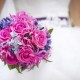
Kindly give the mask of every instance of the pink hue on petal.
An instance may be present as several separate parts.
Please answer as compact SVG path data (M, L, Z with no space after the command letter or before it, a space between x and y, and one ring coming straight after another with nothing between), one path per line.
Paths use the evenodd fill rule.
M31 61L35 56L33 50L30 48L24 48L20 50L19 51L17 55L18 60L24 63L27 63Z
M6 28L6 29L0 31L0 42L3 42L9 40L11 37L10 32L11 34L11 29L10 28Z
M24 11L20 11L22 12L19 12L15 15L11 15L11 17L14 21L13 23L12 21L12 26L13 26L15 22L19 22L16 24L20 24L21 22L26 24L26 26L25 24L26 28L33 29L38 27L33 24L35 23L33 22L38 21L29 15L27 15ZM18 33L19 33L19 32L18 31Z
M14 65L18 63L18 61L15 54L11 53L11 55L7 55L6 62L8 65Z
M40 48L44 48L44 47L47 43L46 31L45 33L45 31L37 30L36 30L33 37L33 42Z
M6 53L3 49L0 53L1 53L0 56L1 54L0 58L2 61L6 60Z
M18 33L21 33L24 28L26 28L26 23L22 22L14 22L12 26L13 26L14 31Z

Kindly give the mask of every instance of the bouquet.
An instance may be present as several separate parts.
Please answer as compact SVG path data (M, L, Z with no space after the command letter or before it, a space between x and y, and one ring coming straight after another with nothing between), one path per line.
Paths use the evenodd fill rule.
M27 14L23 11L20 11L22 12L19 12L15 15L10 15L9 17L3 18L0 22L0 59L7 65L10 70L16 68L20 74L23 70L28 69L26 70L30 70L34 68L34 67L39 65L42 60L44 60L48 61L48 58L50 55L51 46L50 48L51 38L51 33L53 29L48 30L47 28L42 26L39 24L38 23L37 19L36 19L31 16Z

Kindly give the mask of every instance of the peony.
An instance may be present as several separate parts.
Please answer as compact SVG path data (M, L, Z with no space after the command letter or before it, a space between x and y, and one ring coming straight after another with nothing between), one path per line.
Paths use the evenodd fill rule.
M18 60L23 63L28 63L32 61L33 61L33 60L35 56L33 50L30 48L24 48L20 50L19 51L17 55Z
M6 29L0 31L0 42L3 42L9 40L11 38L11 34L9 33L11 33L11 29L10 28L6 28Z
M45 48L43 47L47 44L47 40L46 33L45 31L38 30L36 31L35 32L33 38L33 42L35 43L37 47L41 48Z

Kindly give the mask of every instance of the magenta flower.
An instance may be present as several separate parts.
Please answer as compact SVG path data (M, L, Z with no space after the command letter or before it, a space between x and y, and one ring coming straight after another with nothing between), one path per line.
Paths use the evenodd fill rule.
M9 40L11 38L11 34L9 33L11 33L11 29L10 28L6 28L6 29L0 31L0 42L3 42Z
M7 55L6 59L6 63L9 65L14 65L18 63L18 62L17 58L15 54L11 53L10 55Z
M13 23L17 21L18 22L22 22L26 23L26 27L29 27L27 28L32 29L37 28L37 23L34 23L38 21L34 18L28 15L23 11L22 11L20 12L19 12L15 15L11 15L11 18L15 21ZM35 26L35 24L36 24L36 25Z
M6 51L2 50L0 53L1 57L0 58L3 62L4 61L6 60Z
M36 45L36 46L40 48L44 48L45 44L46 46L47 41L46 32L45 31L37 30L34 32L33 41Z
M31 61L32 61L35 56L33 50L30 48L24 48L20 50L19 51L17 55L17 57L20 62L27 63Z
M26 23L19 21L21 22L15 22L12 24L13 28L16 33L21 33L23 30L24 29L27 27Z

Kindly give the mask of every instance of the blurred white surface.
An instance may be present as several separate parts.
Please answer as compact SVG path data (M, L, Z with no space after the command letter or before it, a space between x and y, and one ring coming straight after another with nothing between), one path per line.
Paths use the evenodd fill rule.
M35 1L31 0L14 0L17 11L25 10L25 11L35 17L42 17L50 15L59 16L68 16L68 8L70 0L33 0Z

